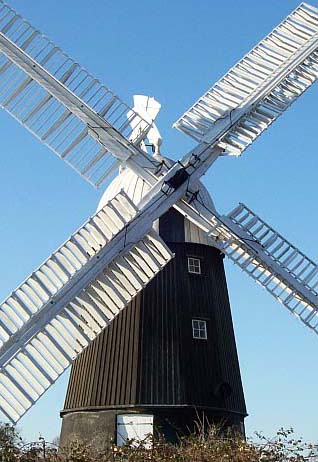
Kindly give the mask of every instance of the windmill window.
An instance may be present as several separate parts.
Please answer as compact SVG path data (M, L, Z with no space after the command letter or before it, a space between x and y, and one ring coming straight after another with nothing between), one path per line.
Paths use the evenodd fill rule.
M207 340L207 324L205 320L192 319L192 325L193 337L194 339L198 339Z
M194 274L201 274L201 262L199 258L188 257L188 272Z

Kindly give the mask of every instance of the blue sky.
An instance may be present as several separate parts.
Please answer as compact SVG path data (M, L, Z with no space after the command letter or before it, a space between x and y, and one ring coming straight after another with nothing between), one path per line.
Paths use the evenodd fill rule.
M155 96L163 105L156 122L164 138L163 153L176 160L194 144L186 136L170 128L172 123L210 86L220 77L246 52L300 3L294 0L224 0L220 2L209 0L138 1L118 0L114 2L103 0L31 1L11 0L11 5L130 104L134 93L142 93ZM271 436L280 426L293 426L298 434L316 442L316 418L318 411L316 392L318 377L317 361L318 339L269 295L230 263L225 263L244 388L249 416L246 421L248 435L259 429ZM1 180L0 189L2 219L0 227L0 298L4 297L16 286L78 227L95 209L102 191L96 191L5 113L0 111ZM219 211L226 213L240 201L245 203L313 259L318 261L317 224L317 113L318 92L316 83L291 109L238 159L219 159L204 179ZM67 372L18 424L26 438L35 440L40 433L50 441L58 434L60 427L59 411L63 406L68 376Z

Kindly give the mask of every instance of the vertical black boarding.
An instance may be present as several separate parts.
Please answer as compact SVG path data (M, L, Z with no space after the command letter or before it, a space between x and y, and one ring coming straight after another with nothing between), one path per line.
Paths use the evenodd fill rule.
M175 439L176 435L193 428L193 420L205 418L211 422L239 426L243 424L246 411L223 263L223 257L217 249L211 246L185 242L183 217L173 209L160 219L159 232L176 256L115 319L79 357L73 364L64 407L61 413L63 419L61 437L62 445L75 438L83 439L97 446L104 442L115 438L117 414L134 412L152 414L159 429L170 439ZM193 339L192 319L205 320L207 328L207 339ZM202 274L191 274L188 270L188 257L200 258Z

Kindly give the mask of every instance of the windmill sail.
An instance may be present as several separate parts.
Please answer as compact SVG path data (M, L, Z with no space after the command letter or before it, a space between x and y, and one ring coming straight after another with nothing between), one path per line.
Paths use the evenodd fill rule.
M215 212L207 219L200 208L192 206L198 199L198 181L220 153L239 154L315 81L318 75L318 10L305 4L301 5L180 118L176 126L200 142L198 147L158 179L153 160L138 147L151 128L151 124L139 116L108 89L0 0L0 105L89 181L98 187L112 173L119 162L123 161L152 186L137 208L122 191L84 225L3 302L0 308L0 407L12 422L16 422L65 370L75 358L172 258L171 252L151 227L153 222L173 206L209 234L219 248L306 324L318 333L317 321L318 267L243 204L224 218Z
M54 253L0 305L0 408L12 422L16 422L58 378L84 348L93 341L96 337L132 299L172 258L172 254L157 234L151 230L143 238L136 242L129 242L127 227L138 211L125 193L121 192L107 204ZM116 241L117 246L113 255L106 251L111 241Z
M119 160L126 160L132 153L144 159L146 154L140 152L132 143L138 144L146 135L151 126L106 87L8 6L0 0L0 105L44 143L76 170L87 180L98 187L115 169Z
M292 313L311 329L318 334L318 265L311 260L303 253L267 224L244 204L241 204L226 216L216 216L211 220L212 226L209 233L220 245L221 250L237 265L269 292Z
M303 2L277 27L263 40L259 43L210 89L195 102L193 106L178 119L174 126L203 144L215 145L222 149L224 155L239 155L307 89L311 86L318 76L318 9Z

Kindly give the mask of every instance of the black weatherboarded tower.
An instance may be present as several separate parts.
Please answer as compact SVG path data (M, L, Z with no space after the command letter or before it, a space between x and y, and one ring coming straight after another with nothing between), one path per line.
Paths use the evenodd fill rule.
M20 284L0 305L0 411L15 424L37 401L75 359L62 416L62 445L75 438L90 441L96 448L106 445L111 438L120 444L126 439L160 431L173 440L178 434L191 429L196 418L242 427L246 413L222 259L219 250L318 335L318 265L242 202L226 215L203 209L215 207L199 180L220 156L239 156L318 79L318 9L303 2L194 103L173 125L197 143L174 165L160 155L161 136L154 122L161 106L152 96L134 95L133 109L1 0L0 17L0 105L85 179L97 187L112 176L118 165L123 169L104 194L100 206L106 206L87 221ZM145 180L152 190L144 197L148 187ZM202 226L204 234L193 223ZM122 189L126 192L114 197Z
M111 440L120 443L122 438L150 430L161 431L169 440L174 440L177 434L192 428L195 420L205 418L211 422L219 422L242 429L246 412L223 263L223 257L217 249L213 247L199 229L172 208L159 220L159 233L176 256L78 358L72 367L64 408L61 413L62 419L61 443L66 444L74 439L82 439L100 449ZM147 184L127 168L114 180L102 198L101 205L123 188L134 202L138 203L147 190ZM199 197L207 207L214 207L210 197L203 185Z

